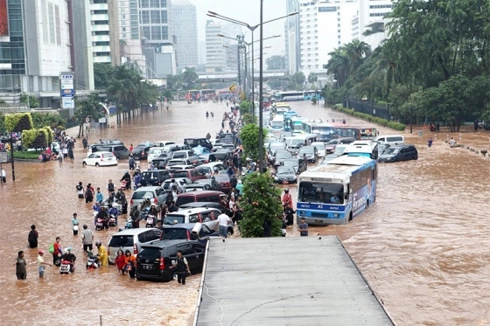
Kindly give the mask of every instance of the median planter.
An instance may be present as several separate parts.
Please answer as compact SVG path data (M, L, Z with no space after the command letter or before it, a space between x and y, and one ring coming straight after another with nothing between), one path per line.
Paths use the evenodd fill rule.
M480 153L485 157L488 152L487 150L481 150Z

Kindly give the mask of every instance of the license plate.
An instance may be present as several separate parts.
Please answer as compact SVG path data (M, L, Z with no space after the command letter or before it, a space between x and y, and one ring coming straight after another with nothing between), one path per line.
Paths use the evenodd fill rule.
M284 181L281 183L285 184L289 184L290 183L286 180L282 180Z
M112 157L107 159L110 161L112 160Z
M146 264L144 264L142 265L143 269L148 270L152 269L152 265Z

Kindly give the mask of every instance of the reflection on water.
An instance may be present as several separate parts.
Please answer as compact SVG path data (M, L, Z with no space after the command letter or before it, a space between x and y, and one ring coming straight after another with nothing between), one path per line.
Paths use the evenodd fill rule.
M460 148L450 149L441 140L446 138L441 134L430 149L426 147L426 137L418 138L404 134L408 142L416 143L420 160L380 165L377 202L347 226L310 227L310 235L338 235L398 325L431 325L488 324L490 296L486 290L490 285L489 255L487 248L489 161ZM71 215L76 212L81 223L94 224L90 207L76 197L75 185L80 181L105 189L108 179L119 180L128 167L125 159L116 167L82 167L81 160L84 155L80 142L76 143L75 162L16 163L16 183L12 183L8 166L8 183L0 188L0 254L6 263L0 271L0 284L4 293L0 301L3 314L2 324L49 325L65 324L92 325L98 323L101 315L105 324L136 325L186 325L192 317L197 299L200 276L191 276L185 287L174 282L162 283L135 281L119 275L113 266L87 272L79 238L71 234ZM90 139L93 143L99 138L118 138L128 146L150 140L174 140L181 143L186 136L201 136L218 131L222 115L227 109L224 104L182 104L176 104L168 111L157 111L138 118L120 128L92 132ZM56 236L61 236L63 247L72 246L78 258L75 275L60 275L57 269L48 266L44 280L37 279L36 250L27 249L27 235L31 224L36 224L40 234L40 247L46 251ZM343 115L306 103L292 103L293 108L306 117L341 120ZM17 250L24 250L29 263L27 281L16 281L14 263ZM463 138L470 138L481 147L488 144L487 136L464 134ZM106 242L114 230L96 232L96 238ZM214 118L205 118L205 110L214 112ZM346 117L348 123L363 124L350 117ZM299 235L293 227L288 236ZM295 186L289 186L295 197ZM394 133L381 128L382 133ZM47 253L46 262L52 258Z

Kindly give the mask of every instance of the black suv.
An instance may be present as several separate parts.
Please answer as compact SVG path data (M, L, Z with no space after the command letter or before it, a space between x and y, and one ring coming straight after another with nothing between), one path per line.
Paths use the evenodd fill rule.
M193 148L199 146L205 147L211 150L213 146L212 145L212 144L208 139L203 137L204 138L185 138L183 143L191 148Z
M151 170L149 171L143 171L141 174L141 186L160 186L162 182L170 178L170 171L168 170Z
M150 148L155 147L156 147L153 143L147 142L146 143L142 143L137 145L133 150L133 155L134 159L141 160L147 160L148 156L148 152Z
M191 274L202 273L205 255L205 245L195 240L161 240L151 242L142 246L142 251L137 255L136 262L136 278L139 280L144 279L165 281L169 281L176 278L176 272L175 268L170 268L177 259L177 251L181 251L188 263Z
M399 145L397 146L393 146L388 148L379 156L378 160L381 162L392 162L410 160L418 160L418 152L414 145Z

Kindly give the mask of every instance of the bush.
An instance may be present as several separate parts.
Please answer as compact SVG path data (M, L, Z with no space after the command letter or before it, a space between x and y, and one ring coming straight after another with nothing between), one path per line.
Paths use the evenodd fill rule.
M20 151L15 151L14 154L14 159L29 159L36 160L40 157L38 156L41 155L42 151L26 151L18 152Z
M351 115L360 119L366 120L366 121L374 123L384 127L387 127L398 131L402 131L406 129L406 125L401 123L390 121L389 120L377 117L356 111L351 109L345 108L340 104L336 104L332 109Z

